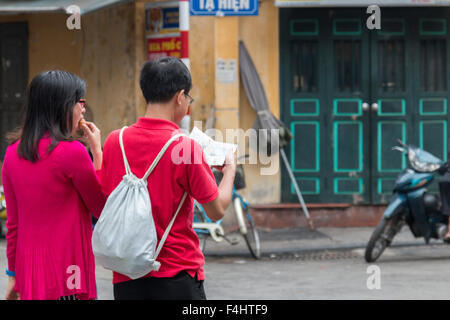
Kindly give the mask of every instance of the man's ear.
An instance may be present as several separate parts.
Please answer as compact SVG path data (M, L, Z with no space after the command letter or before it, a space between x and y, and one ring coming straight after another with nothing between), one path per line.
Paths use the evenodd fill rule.
M176 102L177 100L177 105L181 105L182 103L182 96L184 95L184 91L186 90L182 89L178 94L177 97Z

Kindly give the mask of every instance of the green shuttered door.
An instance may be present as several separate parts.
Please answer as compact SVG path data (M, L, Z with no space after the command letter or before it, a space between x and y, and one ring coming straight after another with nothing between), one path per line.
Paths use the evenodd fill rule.
M390 199L396 175L407 166L406 159L399 153L392 151L397 139L420 146L443 159L447 160L447 130L448 114L447 110L449 70L448 61L448 9L439 8L403 9L382 8L382 30L368 30L366 26L367 15L364 8L352 9L280 9L281 90L282 120L290 126L295 137L287 151L292 169L306 201L312 203L385 203ZM298 202L292 184L283 167L282 180L282 202Z

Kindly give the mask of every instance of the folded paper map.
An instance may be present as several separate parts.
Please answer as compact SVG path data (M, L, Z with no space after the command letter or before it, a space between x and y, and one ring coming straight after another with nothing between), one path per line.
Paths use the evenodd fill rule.
M194 127L189 136L192 139L199 143L203 150L208 165L213 166L220 166L224 165L225 160L226 156L230 151L235 152L237 149L237 145L228 143L219 142L214 140L206 134L196 127Z

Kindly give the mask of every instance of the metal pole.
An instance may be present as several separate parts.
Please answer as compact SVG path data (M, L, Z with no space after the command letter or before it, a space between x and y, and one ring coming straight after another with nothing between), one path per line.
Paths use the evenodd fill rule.
M181 40L181 59L190 71L189 48L189 20L190 16L189 9L189 0L179 0L179 25ZM182 120L180 124L181 128L187 130L188 133L190 130L190 105L188 111Z
M301 204L306 217L308 222L308 224L311 230L314 230L314 226L313 222L310 217L309 213L299 188L296 180L289 164L287 157L285 153L284 148L281 148L280 151L283 161L288 172L291 180L293 184L298 198Z
M189 51L189 20L190 16L189 9L189 0L179 0L179 25L181 40L181 59L190 70Z

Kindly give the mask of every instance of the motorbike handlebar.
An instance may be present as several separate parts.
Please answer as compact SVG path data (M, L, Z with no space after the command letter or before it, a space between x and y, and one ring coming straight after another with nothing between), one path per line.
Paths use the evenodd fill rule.
M394 150L404 153L406 153L406 149L401 147L395 146L397 147L393 147L392 150Z
M445 164L444 162L438 170L439 174L443 175L448 172L449 172L450 167L450 163L446 162Z

